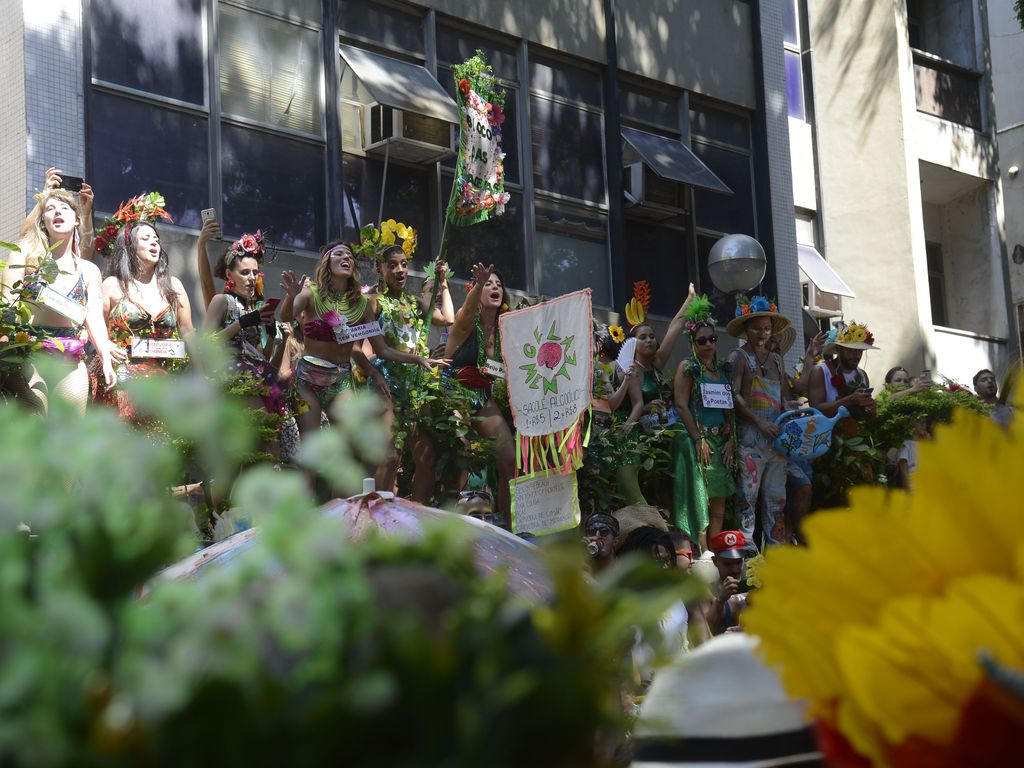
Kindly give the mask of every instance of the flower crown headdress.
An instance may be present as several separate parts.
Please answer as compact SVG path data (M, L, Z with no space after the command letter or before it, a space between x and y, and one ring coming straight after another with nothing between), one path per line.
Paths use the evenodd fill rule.
M759 312L774 313L778 313L778 308L775 302L762 295L758 295L750 298L742 294L737 300L737 305L734 316L738 318L746 315Z
M249 257L254 258L258 261L262 261L265 253L264 235L260 229L253 233L245 233L229 247L224 257L225 266L229 266L237 258Z
M688 336L692 339L701 327L716 328L716 323L713 312L714 305L705 293L693 297L684 313L684 329Z
M159 192L149 192L134 197L123 203L111 217L106 218L94 241L94 250L105 257L112 256L118 234L123 230L140 223L154 224L159 217L173 223L173 219L165 209L165 199Z
M646 320L651 298L651 292L649 284L645 279L634 283L634 295L627 304L625 308L625 313L627 321L631 329L644 324Z
M411 258L417 247L417 233L413 227L397 222L393 219L389 219L381 223L379 228L374 224L369 224L360 229L360 242L352 246L353 254L358 258L363 258L376 262L381 262L384 253L390 246L400 245L407 258Z

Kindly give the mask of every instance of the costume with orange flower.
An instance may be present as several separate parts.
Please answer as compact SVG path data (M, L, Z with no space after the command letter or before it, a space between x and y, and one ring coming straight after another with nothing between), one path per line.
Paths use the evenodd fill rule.
M1016 503L1008 480L1024 470L1020 446L1024 438L1024 421L1017 420L1005 431L980 414L960 409L949 426L938 427L933 440L921 444L913 492L855 487L847 509L817 513L803 524L808 548L771 550L758 574L763 584L743 622L746 630L759 635L767 662L780 665L783 681L791 694L811 700L829 765L899 768L1003 765L1017 753L1024 728L1024 528L1006 520L1006 510Z

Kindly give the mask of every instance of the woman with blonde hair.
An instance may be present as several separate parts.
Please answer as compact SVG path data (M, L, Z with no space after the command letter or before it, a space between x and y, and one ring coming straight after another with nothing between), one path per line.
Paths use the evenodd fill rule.
M89 393L89 376L83 361L86 338L94 345L103 385L108 388L114 384L113 354L103 319L101 279L99 268L88 260L82 250L81 211L73 193L60 189L48 189L38 196L38 201L22 225L16 250L9 253L2 277L5 300L17 303L22 312L28 311L26 323L15 337L30 349L54 354L65 363L57 377L47 381L30 361L9 380L9 387L18 398L46 413L51 395L56 394L72 404L80 413L84 413Z

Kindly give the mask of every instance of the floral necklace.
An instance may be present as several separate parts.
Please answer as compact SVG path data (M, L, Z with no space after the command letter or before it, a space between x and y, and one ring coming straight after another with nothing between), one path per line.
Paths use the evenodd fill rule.
M384 293L378 296L382 329L390 346L407 346L411 352L425 346L424 321L415 298L402 291L397 297Z
M485 369L487 358L486 345L481 321L479 312L476 317L475 328L478 349L477 362L477 368L481 371ZM496 315L493 330L493 337L495 341L495 353L500 355L501 344L500 337L500 333L497 316Z
M831 363L825 363L831 373L830 382L839 394L841 396L849 395L866 386L866 381L863 373L860 368L856 368L852 382L847 380L842 370L838 366L834 371Z
M351 303L347 292L335 293L327 290L322 296L315 283L312 288L315 313L321 318L333 311L344 317L350 326L359 323L364 317L368 299L365 295L361 294L355 303Z

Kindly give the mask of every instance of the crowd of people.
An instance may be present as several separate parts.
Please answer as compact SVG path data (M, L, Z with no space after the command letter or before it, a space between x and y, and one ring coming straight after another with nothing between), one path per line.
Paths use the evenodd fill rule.
M514 431L501 375L499 315L511 307L501 274L481 262L473 266L464 299L456 310L443 260L432 264L418 294L409 291L410 261L416 249L416 231L391 220L363 229L359 242L326 244L309 276L283 271L278 298L269 296L262 272L268 248L261 230L225 242L213 210L200 231L196 256L202 299L200 331L218 338L230 352L224 386L259 418L262 456L275 463L293 464L299 442L331 419L333 402L363 387L377 391L385 404L382 420L393 436L385 460L372 469L378 489L396 491L424 504L461 493L463 506L499 525L510 527L510 481L516 473ZM783 414L808 405L828 416L870 421L877 404L861 360L875 342L865 324L842 324L810 340L798 371L787 372L782 358L798 337L789 320L763 295L743 300L723 330L741 343L728 357L718 355L719 329L711 300L690 290L660 340L646 316L651 288L640 282L624 314L630 327L595 325L591 439L580 475L599 475L615 492L586 499L584 530L597 568L615 554L605 535L612 531L619 552L658 545L668 560L713 551L725 531L750 557L765 546L801 542L800 520L811 510L812 462L785 456L776 446ZM17 249L7 257L3 278L5 302L19 314L17 332L0 339L5 345L64 359L58 379L46 381L30 355L3 383L7 394L44 412L55 395L84 410L89 403L111 406L133 424L145 421L122 386L129 380L199 368L192 305L182 282L172 274L158 226L170 217L156 192L132 198L94 232L91 187L65 191L60 170L50 169L36 204L22 225ZM658 508L658 532L619 536L612 500L622 509ZM916 458L915 440L927 439L931 425L923 422L891 460L900 485L909 486ZM893 398L913 394L933 385L927 371L916 379L899 366L884 377ZM1004 424L1011 410L997 402L995 376L987 369L974 378L975 390ZM650 505L639 480L641 473L660 474L667 491ZM361 285L357 263L362 258L377 264L378 284ZM689 353L669 376L664 372L681 336L689 342ZM461 458L485 445L479 467ZM441 331L441 345L429 349L431 328ZM440 429L456 421L463 429Z

